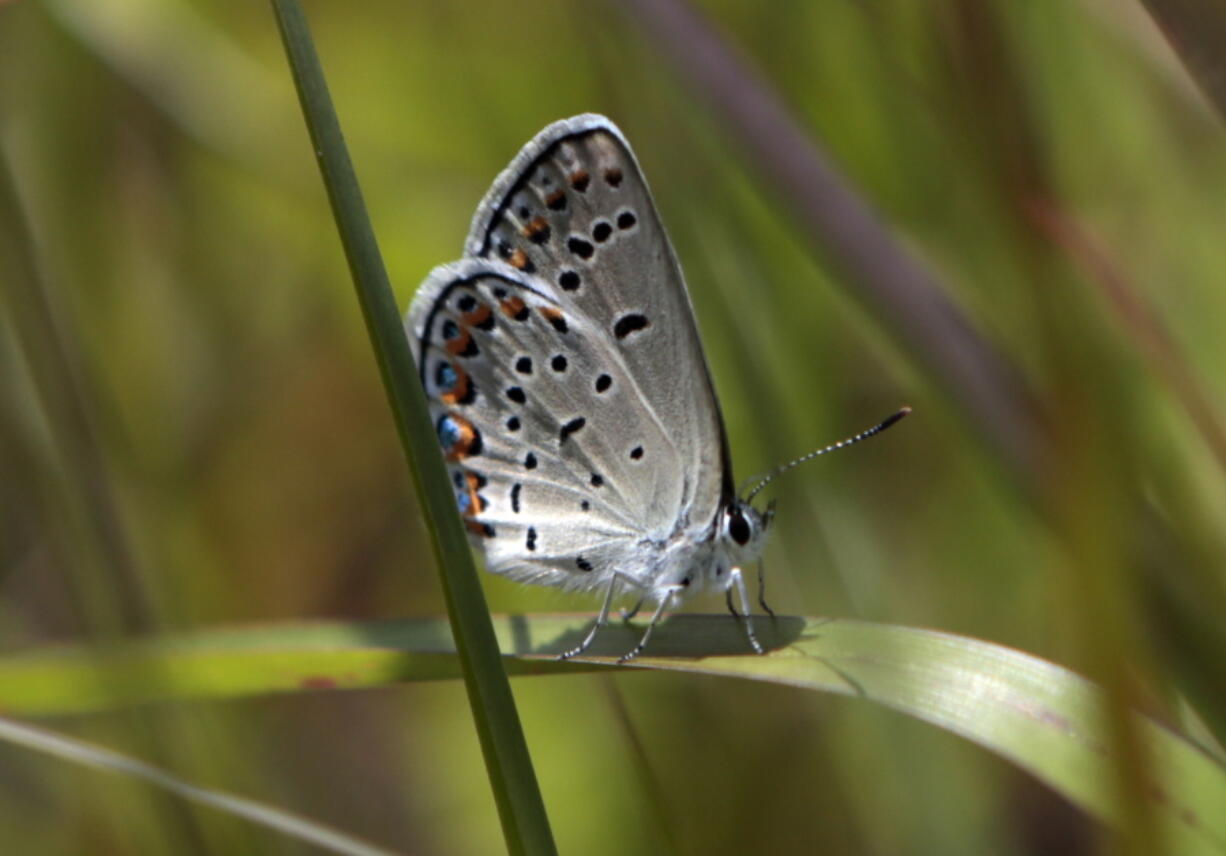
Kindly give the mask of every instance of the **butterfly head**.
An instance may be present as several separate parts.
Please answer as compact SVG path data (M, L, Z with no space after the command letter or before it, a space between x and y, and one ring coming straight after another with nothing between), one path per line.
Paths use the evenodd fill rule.
M746 500L736 499L724 508L720 516L720 539L732 559L734 565L751 562L757 559L763 547L765 536L774 517L774 505L773 501L763 512L756 509Z

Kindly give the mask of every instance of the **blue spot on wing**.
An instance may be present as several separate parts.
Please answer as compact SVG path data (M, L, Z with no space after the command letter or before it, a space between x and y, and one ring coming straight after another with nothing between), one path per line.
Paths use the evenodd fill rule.
M435 377L436 383L440 389L445 392L453 389L458 379L458 377L454 367L449 362L440 362L436 370Z
M445 416L439 420L437 427L438 436L441 444L445 447L449 449L453 447L461 440L462 436L460 429L452 417Z

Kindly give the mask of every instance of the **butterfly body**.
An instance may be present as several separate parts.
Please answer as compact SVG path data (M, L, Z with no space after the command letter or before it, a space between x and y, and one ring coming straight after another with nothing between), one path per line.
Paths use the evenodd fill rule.
M485 552L487 570L519 581L604 594L598 628L617 594L653 601L657 606L638 653L664 610L696 590L736 591L749 612L740 567L756 559L771 518L736 498L723 422L680 269L634 155L618 129L604 117L588 114L552 124L530 141L495 182L478 209L461 260L435 269L419 289L408 314L408 330L462 515L475 543Z

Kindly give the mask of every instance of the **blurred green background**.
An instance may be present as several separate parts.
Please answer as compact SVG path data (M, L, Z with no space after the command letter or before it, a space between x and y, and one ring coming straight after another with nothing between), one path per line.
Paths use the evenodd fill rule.
M949 385L862 300L852 277L836 270L659 43L613 2L445 2L307 3L307 12L401 307L433 265L457 258L476 202L521 144L551 120L588 110L609 114L635 146L683 264L728 423L738 480L862 428L907 402L916 415L880 440L796 471L772 488L780 509L765 563L775 609L930 627L1002 642L1069 666L1103 683L1115 701L1165 718L1212 746L1217 698L1226 542L1221 403L1226 395L1226 242L1222 238L1226 161L1221 121L1139 4L1101 0L700 3L698 7L780 96L992 346L1018 367L1047 429L1027 472L1010 467ZM0 4L0 146L21 204L0 210L4 311L0 323L0 640L9 652L60 642L322 616L361 619L442 613L442 595L269 8L246 0L30 0ZM772 686L659 673L518 679L513 686L562 853L1072 854L1117 851L1122 842L1004 761L940 731L870 705ZM196 782L251 795L410 853L493 854L504 847L461 684L455 682L219 704L181 703L49 722L52 727L130 752ZM268 831L38 756L0 746L0 835L10 853L311 853ZM595 611L596 602L484 578L496 612ZM31 294L49 301L62 344L45 338ZM1143 779L1144 758L1136 759L1121 800Z

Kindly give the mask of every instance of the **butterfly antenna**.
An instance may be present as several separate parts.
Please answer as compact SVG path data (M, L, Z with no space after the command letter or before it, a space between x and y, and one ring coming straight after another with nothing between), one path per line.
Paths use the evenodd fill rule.
M744 497L744 501L748 502L772 481L784 472L820 456L855 444L881 433L901 420L912 412L911 407L905 406L889 417L873 427L833 444L809 453L778 467L754 486Z

